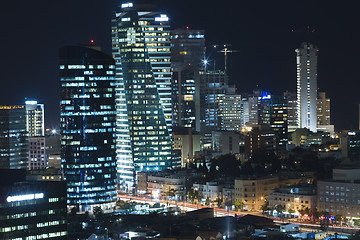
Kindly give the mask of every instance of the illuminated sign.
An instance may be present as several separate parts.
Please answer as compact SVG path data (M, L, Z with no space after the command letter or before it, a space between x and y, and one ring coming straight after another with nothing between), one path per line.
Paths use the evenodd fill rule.
M130 21L130 18L128 17L127 18L123 18L120 20L124 22L125 21Z
M262 100L271 99L271 94L268 92L264 92L264 90L261 94L261 98Z
M125 3L121 5L121 8L126 8L133 7L133 3L129 2L131 3Z
M34 194L29 194L13 196L9 196L6 198L7 202L8 202L23 201L28 200L41 199L45 196L44 195L43 193L36 193Z
M37 103L37 101L25 101L25 104L28 105L36 105Z
M168 21L169 20L166 14L161 14L160 17L155 17L155 21Z

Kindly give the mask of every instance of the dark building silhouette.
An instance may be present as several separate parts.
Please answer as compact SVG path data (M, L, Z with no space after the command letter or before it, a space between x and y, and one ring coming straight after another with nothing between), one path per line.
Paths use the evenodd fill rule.
M60 90L61 100L60 105L61 109L60 118L61 142L61 157L67 185L67 204L71 207L78 207L80 211L91 211L95 205L107 209L113 207L117 198L116 193L116 137L115 82L115 62L111 57L102 52L90 47L82 46L68 46L60 48L59 52L60 64L60 80L61 86Z
M27 155L26 122L26 115L25 106L21 105L16 106L0 106L0 168L11 169L18 169L22 168L24 169L28 167Z

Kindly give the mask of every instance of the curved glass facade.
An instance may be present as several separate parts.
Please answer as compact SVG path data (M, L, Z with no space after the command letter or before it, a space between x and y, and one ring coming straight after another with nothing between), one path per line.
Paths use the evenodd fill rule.
M121 12L114 15L112 22L112 40L113 56L116 61L116 68L118 108L118 121L122 120L122 124L118 124L118 170L121 185L127 190L132 188L134 172L141 171L156 171L171 167L171 134L172 118L171 95L171 72L170 49L170 31L166 15L153 12L139 12L131 5L125 4Z

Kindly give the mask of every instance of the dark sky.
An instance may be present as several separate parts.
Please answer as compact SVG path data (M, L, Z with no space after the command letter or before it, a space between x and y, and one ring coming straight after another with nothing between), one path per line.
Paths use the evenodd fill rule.
M229 59L229 73L232 81L240 91L250 92L258 83L262 89L278 93L285 90L296 91L296 73L295 50L303 40L311 40L319 47L318 84L320 91L325 91L331 99L332 109L332 123L338 129L357 128L357 105L360 101L359 89L360 37L359 18L355 2L340 1L306 0L262 1L252 0L244 1L164 0L133 1L135 4L141 2L157 4L160 11L169 15L172 28L176 28L188 26L193 29L205 29L207 44L232 44L232 48L238 50ZM11 1L2 2L0 18L1 72L0 104L22 104L25 97L36 99L45 104L47 127L55 127L58 123L59 89L58 80L58 50L59 46L87 43L92 39L107 53L111 54L110 22L112 12L123 2L112 0L57 0ZM218 67L223 67L223 57L218 53L209 51L210 60L215 59ZM307 26L317 30L312 34L305 34Z

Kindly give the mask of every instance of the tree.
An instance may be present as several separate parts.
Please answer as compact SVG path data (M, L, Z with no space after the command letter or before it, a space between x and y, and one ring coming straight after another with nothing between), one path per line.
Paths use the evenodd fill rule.
M76 207L72 207L70 210L70 214L71 216L75 216L77 212L77 208Z
M222 198L221 197L217 197L214 202L218 203L217 204L217 207L220 207L222 203Z
M330 213L326 211L321 211L323 212L320 212L321 217L320 220L320 226L321 230L326 231L327 231L329 225L329 221Z
M173 197L175 197L176 193L176 190L172 188L171 189L169 188L167 192L165 194L167 198L167 199Z
M240 210L241 211L243 207L244 203L245 202L239 201L237 201L234 203L235 207L236 210Z
M311 214L314 220L318 220L320 216L320 214L318 210L316 209L318 208L313 208L311 212Z
M285 207L284 206L279 204L280 205L276 205L275 210L277 211L278 215L281 215L282 217L282 213L285 211Z
M289 207L288 212L291 214L295 213L295 209L294 211L291 207L290 209Z
M93 213L96 220L100 220L103 216L103 211L101 207L99 206L97 206L93 208Z
M261 209L263 214L267 211L269 210L269 201L265 201L263 205L262 204Z
M200 201L202 196L201 195L197 190L195 190L191 189L188 193L189 198L192 204L193 204L197 201L198 202Z
M205 203L206 206L210 206L210 204L211 202L209 197L207 197Z
M358 231L349 239L356 240L360 240L360 231Z
M223 175L230 176L240 176L241 162L236 159L235 155L228 154L226 155L222 155L216 158L211 160L211 165L210 169L209 174L206 174L210 177L206 180L210 181L214 179Z
M335 220L337 224L342 222L342 215L338 215L340 214L336 215L335 216Z

